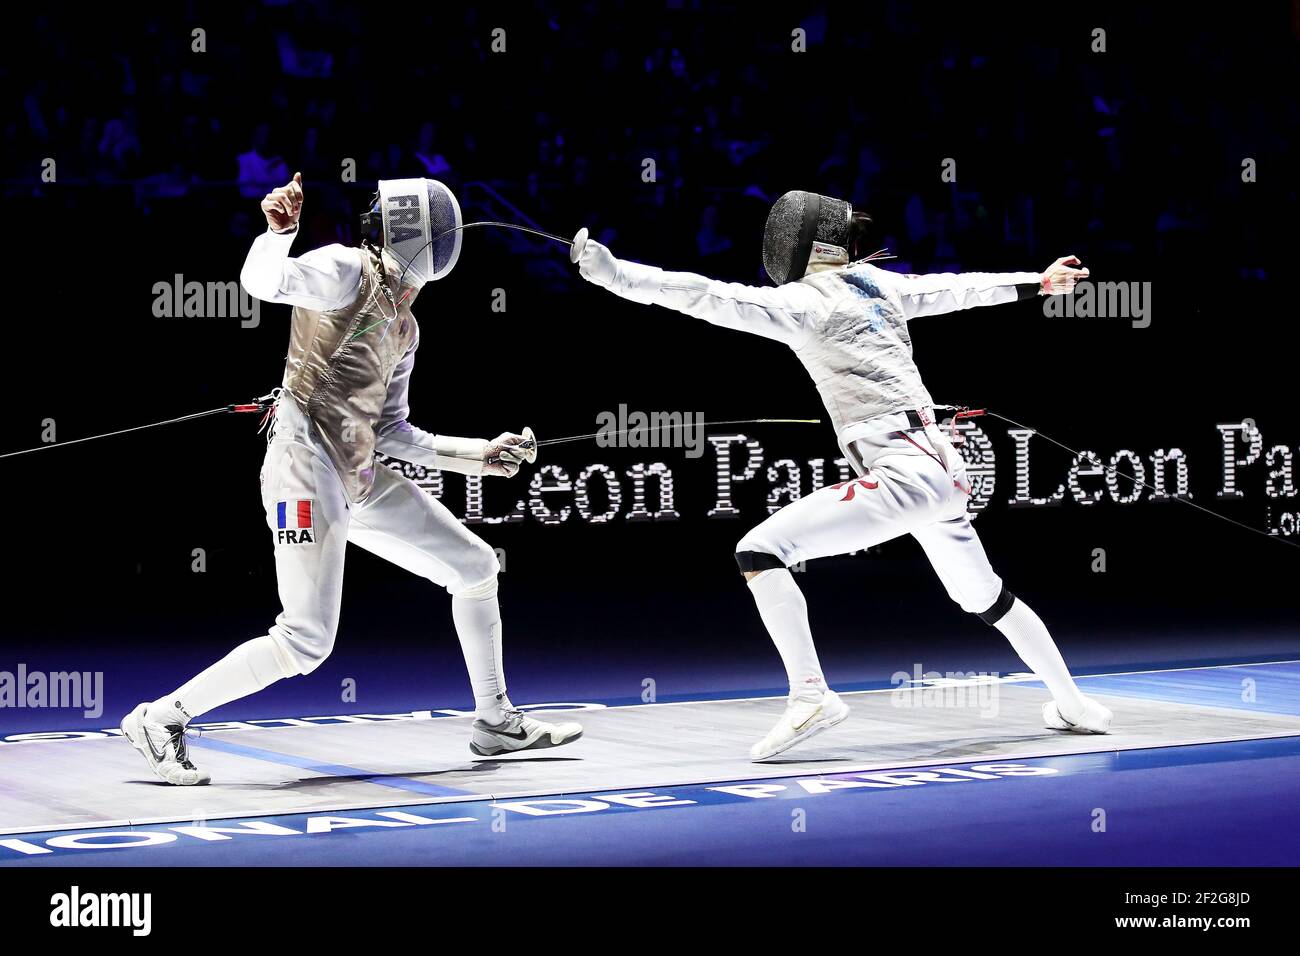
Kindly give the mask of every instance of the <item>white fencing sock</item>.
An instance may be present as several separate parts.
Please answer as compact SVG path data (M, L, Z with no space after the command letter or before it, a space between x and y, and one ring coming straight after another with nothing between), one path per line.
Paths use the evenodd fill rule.
M1068 720L1083 713L1084 700L1047 628L1033 610L1016 597L1010 609L994 625L1007 639L1020 658L1045 684L1055 699L1062 714Z
M248 696L289 675L282 665L284 658L272 637L265 635L244 643L170 694L160 698L149 705L148 719L166 724L186 724L189 720L229 702Z
M762 619L784 663L792 694L796 699L814 701L820 700L826 686L812 638L804 596L787 568L765 570L747 581Z
M497 581L495 577L488 582L453 596L452 605L453 619L465 660L475 701L475 716L491 725L500 724L505 718L503 707L509 707L502 664L502 626L497 593Z

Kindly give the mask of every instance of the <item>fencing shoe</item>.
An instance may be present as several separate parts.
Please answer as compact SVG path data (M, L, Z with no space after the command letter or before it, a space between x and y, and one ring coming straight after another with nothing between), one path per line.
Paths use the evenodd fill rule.
M1103 705L1090 698L1084 697L1085 706L1083 712L1071 720L1062 715L1055 700L1051 700L1044 704L1042 712L1045 726L1050 729L1077 733L1104 734L1108 733L1113 713Z
M204 785L210 783L210 774L195 767L188 757L184 728L180 723L167 725L151 721L147 717L148 703L142 703L122 720L121 729L125 737L145 758L156 775L167 783L178 786Z
M511 707L505 711L505 720L499 724L491 725L482 720L474 720L470 748L473 753L482 756L492 756L516 751L557 747L578 740L584 734L581 725L573 722L551 724L536 720Z
M766 737L750 749L751 761L762 761L782 752L807 739L843 721L848 715L849 709L833 691L826 690L819 701L807 701L791 699L781 717Z

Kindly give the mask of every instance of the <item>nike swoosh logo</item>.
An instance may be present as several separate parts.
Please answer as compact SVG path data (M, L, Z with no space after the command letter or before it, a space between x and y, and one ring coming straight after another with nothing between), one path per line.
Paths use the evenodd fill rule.
M529 735L529 733L521 728L517 733L512 733L500 730L490 730L491 733L504 737L520 741L526 740Z
M822 714L823 710L822 706L820 704L817 709L804 721L800 724L794 726L794 730L801 731L807 727L815 718Z
M146 728L141 724L141 734L144 738L149 749L153 755L156 761L161 762L165 760L165 754L158 751L152 741Z

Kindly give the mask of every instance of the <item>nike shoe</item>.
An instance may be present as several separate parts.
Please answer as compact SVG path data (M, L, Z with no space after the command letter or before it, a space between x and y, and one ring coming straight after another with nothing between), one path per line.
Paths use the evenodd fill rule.
M1042 712L1045 725L1048 729L1085 734L1107 734L1113 716L1111 711L1103 705L1090 698L1084 697L1085 706L1083 712L1072 720L1065 718L1061 713L1055 699L1044 704Z
M781 717L766 737L750 749L751 761L762 761L785 751L799 743L843 721L849 715L849 709L833 691L826 690L818 702L790 699Z
M578 740L584 734L581 725L573 722L551 724L536 720L515 709L506 709L506 718L501 724L491 725L482 720L474 720L470 748L473 753L480 756L493 756L510 752L557 747Z
M145 758L156 775L168 784L179 786L207 785L210 781L210 774L200 770L189 760L185 738L185 729L180 723L168 725L150 721L147 715L148 703L142 703L122 720L121 729L125 737Z

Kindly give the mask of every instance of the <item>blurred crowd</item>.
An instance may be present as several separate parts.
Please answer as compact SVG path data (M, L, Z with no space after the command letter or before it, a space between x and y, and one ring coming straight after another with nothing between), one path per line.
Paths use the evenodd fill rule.
M727 3L520 3L483 10L444 4L385 12L377 5L265 2L245 5L176 4L168 12L130 13L103 24L55 14L36 15L23 50L41 69L7 58L1 174L6 204L111 208L156 224L205 222L199 241L244 243L261 225L255 200L300 169L312 196L305 227L313 242L355 241L355 216L380 178L427 176L448 182L461 196L468 218L507 217L565 234L585 223L622 254L745 281L760 281L759 232L769 203L788 188L804 188L844 197L875 215L880 241L907 271L1040 267L1064 252L1111 259L1128 270L1152 256L1212 258L1237 277L1262 280L1270 266L1266 223L1295 199L1293 131L1297 126L1294 24L1177 23L1159 14L990 19L981 8L941 15L899 2L778 15ZM524 255L536 246L502 234L493 239ZM55 160L58 188L40 181L44 160ZM1260 184L1242 183L1246 160L1257 162ZM1267 202L1249 193L1267 182Z

